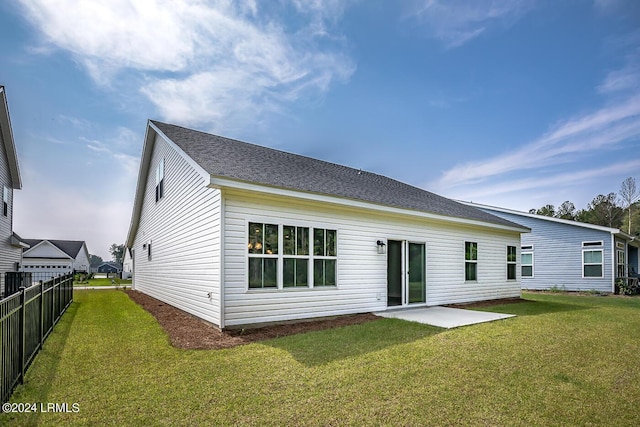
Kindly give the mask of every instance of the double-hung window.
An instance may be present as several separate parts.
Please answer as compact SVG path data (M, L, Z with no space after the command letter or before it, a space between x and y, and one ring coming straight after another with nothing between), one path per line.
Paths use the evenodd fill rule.
M583 242L582 261L583 259L583 277L602 278L603 277L603 250L602 248L603 244L601 240L597 242Z
M4 216L8 216L9 193L9 190L5 185L3 188L3 214Z
M515 246L507 246L507 280L516 280L516 268L517 252Z
M309 227L302 227L290 226L284 225L283 230L283 287L309 287L309 256L310 252Z
M533 266L534 262L534 255L532 251L534 246L522 246L521 249L522 250L521 257L521 273L522 277L534 277L534 270Z
M157 203L163 197L164 193L164 158L159 163L156 168L156 178L155 183L156 181L155 192L155 199Z
M336 286L336 262L337 258L336 249L336 230L314 228L314 248L313 252L314 258L314 287L325 286Z
M465 281L477 281L477 270L478 250L478 246L477 242L465 242Z
M248 243L249 269L249 288L277 288L277 278L279 245L278 234L278 225L261 223L249 223L249 239Z

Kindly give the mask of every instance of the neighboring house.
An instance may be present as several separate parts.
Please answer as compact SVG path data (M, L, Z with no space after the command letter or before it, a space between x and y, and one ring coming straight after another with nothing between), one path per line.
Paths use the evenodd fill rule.
M31 247L23 252L23 264L20 271L31 272L34 280L47 280L47 279L72 272L89 272L90 266L88 250L84 241L58 240L24 239Z
M113 262L107 262L99 265L96 270L99 273L119 273L122 271L122 267L119 263Z
M125 248L123 261L121 278L124 279L129 279L132 277L133 265L131 255L131 251L129 248Z
M638 272L640 240L617 229L501 208L471 203L466 203L508 220L516 222L530 228L531 232L522 235L521 252L522 286L526 289L544 289L555 288L573 291L586 290L596 290L606 292L615 292L615 278L625 277Z
M223 328L290 320L385 310L389 308L446 304L520 296L519 261L520 234L530 229L384 176L151 120L147 126L132 217L126 245L131 252L134 288Z
M16 149L13 136L5 90L4 86L0 86L0 191L2 191L2 204L0 211L0 294L4 295L4 281L6 272L17 271L22 259L22 249L29 246L13 231L13 202L14 190L21 189L21 181Z

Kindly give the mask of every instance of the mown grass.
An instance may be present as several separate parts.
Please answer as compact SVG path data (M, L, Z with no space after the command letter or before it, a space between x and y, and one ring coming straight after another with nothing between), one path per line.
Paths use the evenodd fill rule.
M75 301L27 375L27 383L16 390L12 402L57 402L80 403L79 413L1 414L1 425L407 425L596 425L637 426L640 401L640 298L570 296L559 294L524 294L530 302L493 307L487 310L518 314L516 318L450 330L445 330L395 319L385 319L349 327L291 336L224 350L183 350L172 348L156 321L119 291L75 291Z

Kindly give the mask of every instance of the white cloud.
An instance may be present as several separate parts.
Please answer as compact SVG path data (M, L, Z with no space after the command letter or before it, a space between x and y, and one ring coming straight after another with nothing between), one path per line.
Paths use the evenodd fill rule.
M510 25L531 9L535 4L530 0L493 0L485 1L463 0L454 2L443 0L422 0L415 9L411 11L409 15L417 20L428 28L432 36L440 40L449 48L458 47L479 36L489 28L496 25Z
M510 172L536 169L559 163L575 162L576 157L590 154L589 152L616 145L640 136L640 95L635 95L620 103L605 107L593 113L576 117L556 126L552 130L535 141L511 152L484 160L471 162L456 166L444 173L435 185L438 189L445 189L482 182L492 177L496 177Z
M60 0L55 3L43 0L20 0L28 18L45 36L46 43L70 52L86 69L95 82L102 85L116 85L134 81L141 82L140 91L157 107L164 119L185 124L222 124L235 121L247 124L255 121L260 114L276 111L308 94L323 94L333 82L347 80L356 68L345 54L339 35L331 35L330 29L342 14L345 3L335 0L326 0L258 3L254 1L235 2L222 0L214 1L188 0L177 2L169 0L129 0L93 1ZM123 73L127 73L127 79L116 79Z

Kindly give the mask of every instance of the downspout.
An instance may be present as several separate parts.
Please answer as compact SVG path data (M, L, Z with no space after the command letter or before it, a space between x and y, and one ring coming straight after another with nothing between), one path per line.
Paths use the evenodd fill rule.
M225 198L222 189L219 189L220 193L220 261L219 294L220 301L219 303L220 329L223 330L225 326L225 302L224 281L225 273L224 275L225 255L225 229L224 225L225 221Z
M615 294L615 290L616 268L615 255L616 253L615 236L612 232L611 235L611 246L612 252L611 256L612 264L612 272L611 287L611 291L614 295Z

